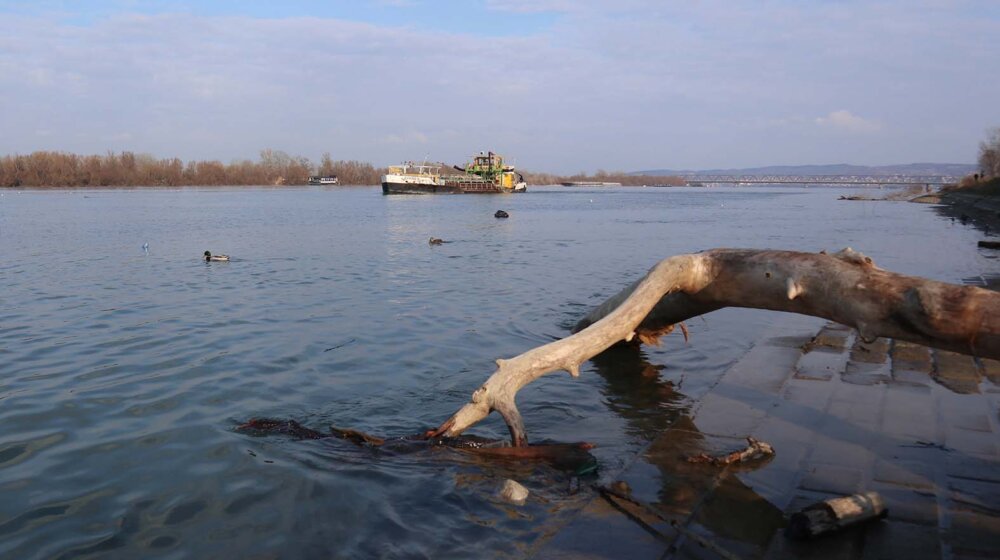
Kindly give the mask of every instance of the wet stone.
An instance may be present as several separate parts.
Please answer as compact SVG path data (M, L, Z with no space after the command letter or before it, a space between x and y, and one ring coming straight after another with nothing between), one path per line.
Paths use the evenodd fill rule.
M888 354L891 340L884 338L879 338L868 344L858 337L855 341L850 354L850 359L846 367L842 380L848 383L862 385L871 385L889 382L892 377Z
M888 364L876 364L861 362L849 362L842 378L843 382L859 385L873 385L887 383L892 381L891 370Z
M824 326L817 334L808 345L810 349L820 347L837 350L844 350L852 331L850 328L839 324L831 323Z
M1000 361L991 359L980 359L984 377L985 376L992 384L1000 386Z
M892 346L890 354L892 361L892 371L894 378L899 378L899 374L903 372L912 372L929 374L932 369L932 360L929 348L924 346L898 340L894 340Z
M890 344L890 340L886 338L879 338L870 343L865 342L858 336L852 348L850 358L852 362L875 364L882 364L888 362L888 355Z
M953 391L964 394L978 393L981 376L973 357L948 351L939 350L935 352L936 361L933 376L938 383Z

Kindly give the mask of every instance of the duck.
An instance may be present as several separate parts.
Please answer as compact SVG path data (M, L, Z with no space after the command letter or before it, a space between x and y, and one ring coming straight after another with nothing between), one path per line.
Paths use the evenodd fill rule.
M502 210L497 210L495 214L494 215L495 218L507 218L510 216L509 215L506 211Z
M226 262L230 261L230 257L227 255L212 255L211 252L206 250L204 253L204 258L206 262L210 262L214 261L219 262Z
M429 244L432 245L440 245L448 242L444 240L439 238L431 237L429 240Z

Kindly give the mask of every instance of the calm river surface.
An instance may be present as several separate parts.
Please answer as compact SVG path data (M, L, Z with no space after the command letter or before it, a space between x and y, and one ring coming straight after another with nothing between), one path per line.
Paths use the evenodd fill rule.
M382 196L377 187L0 191L0 558L187 558L470 557L521 556L590 497L568 492L575 473L543 464L488 462L456 450L375 451L338 440L295 440L285 436L254 437L234 430L250 417L290 418L322 431L332 424L386 436L403 436L434 426L450 415L493 370L493 362L565 335L577 319L666 256L716 247L776 248L815 251L853 246L889 269L954 282L1000 271L1000 262L973 248L982 235L921 205L889 202L840 202L837 195L858 190L822 188L539 188L514 196ZM597 477L612 478L656 434L684 412L782 314L726 309L690 323L692 341L673 335L659 348L607 356L586 364L578 381L557 373L523 389L519 402L532 440L596 442ZM516 478L534 492L526 507L516 508L494 498L504 478ZM497 439L507 434L496 416L472 432ZM204 250L233 255L230 263L204 263ZM507 221L492 218L500 207L512 215ZM429 246L432 235L452 243Z

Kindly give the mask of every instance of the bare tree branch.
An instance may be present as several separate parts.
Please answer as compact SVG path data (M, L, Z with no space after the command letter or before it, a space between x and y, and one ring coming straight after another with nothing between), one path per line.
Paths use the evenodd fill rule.
M640 280L599 306L577 325L575 334L506 360L497 360L498 370L477 390L469 402L427 437L458 435L496 410L502 415L510 431L513 446L527 445L527 435L514 398L523 386L548 373L564 369L576 378L581 364L615 344L637 338L649 343L683 320L729 306L774 310L817 316L856 328L863 340L888 337L983 357L1000 358L1000 294L980 288L960 286L892 273L876 267L869 258L848 248L834 255L764 250L718 249L663 259Z

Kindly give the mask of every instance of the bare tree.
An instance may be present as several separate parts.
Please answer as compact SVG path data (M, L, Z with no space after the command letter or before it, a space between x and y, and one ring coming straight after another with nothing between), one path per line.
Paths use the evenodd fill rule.
M978 162L982 175L986 177L996 177L1000 176L1000 127L996 127L989 132L986 140L980 143L980 150Z

